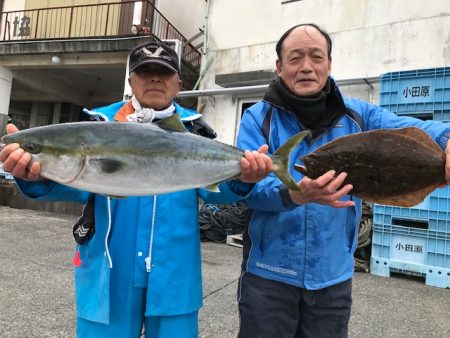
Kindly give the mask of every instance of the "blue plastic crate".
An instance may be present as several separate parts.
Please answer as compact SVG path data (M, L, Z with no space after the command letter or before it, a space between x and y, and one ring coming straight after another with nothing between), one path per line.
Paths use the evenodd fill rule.
M380 225L374 224L372 238L372 253L371 257L370 270L372 274L387 277L389 277L391 272L396 272L414 275L423 276L427 285L446 288L450 288L450 234L448 233L393 225Z
M415 222L422 228L435 231L450 233L450 187L448 186L434 190L431 194L427 196L423 202L416 206L411 208L395 207L375 204L373 210L373 217L374 224L381 225L402 225L409 222Z
M408 115L425 119L430 119L442 121L450 121L450 67L445 67L441 68L437 68L417 70L386 73L381 76L380 105L381 106L399 115Z

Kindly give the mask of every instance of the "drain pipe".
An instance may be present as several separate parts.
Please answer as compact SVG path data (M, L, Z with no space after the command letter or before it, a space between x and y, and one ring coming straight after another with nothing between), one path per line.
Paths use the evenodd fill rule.
M210 8L210 4L211 4L213 0L207 0L205 12L204 32L205 37L204 38L203 51L205 55L208 53L208 49L209 31L209 22Z
M369 86L369 94L370 92L369 97L370 95L369 99L369 102L372 103L374 102L374 89L372 84L373 83L366 79L364 79L365 83Z
M206 5L205 13L204 28L204 37L203 50L203 54L206 58L208 54L208 45L209 25L210 5L212 1L213 0L207 0ZM199 87L202 80L213 61L214 57L209 57L200 73L198 78L193 88L193 91L197 90L198 86ZM203 66L203 61L202 64Z
M192 91L196 91L205 75L207 71L212 63L214 59L213 57L210 57L207 61L204 67L199 75L199 76L192 90Z

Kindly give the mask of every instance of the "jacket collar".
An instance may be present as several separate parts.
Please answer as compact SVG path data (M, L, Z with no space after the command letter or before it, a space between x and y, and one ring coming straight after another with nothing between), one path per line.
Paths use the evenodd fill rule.
M330 76L330 91L327 97L326 104L326 114L313 131L312 138L316 138L334 126L346 113L347 109L338 87L334 79ZM265 95L263 100L270 104L280 108L283 110L291 113L297 115L281 97L276 92L271 85ZM296 118L302 129L307 129L301 122L301 118Z
M180 105L174 102L175 110L175 112L180 114L180 118L183 122L192 121L200 118L201 116L202 115L192 110L181 107ZM131 102L132 101L127 101L117 112L114 117L114 120L120 122L127 122L127 120L126 116L134 113L134 108Z

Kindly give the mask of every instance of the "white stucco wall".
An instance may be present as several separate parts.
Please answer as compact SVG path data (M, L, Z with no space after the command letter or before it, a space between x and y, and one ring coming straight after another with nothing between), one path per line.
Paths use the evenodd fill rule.
M371 77L376 77L387 72L450 66L450 0L437 0L428 2L403 0L305 0L282 5L280 0L212 0L209 31L209 50L205 60L213 57L213 62L205 76L200 88L216 88L215 75L260 70L275 70L275 44L284 31L296 24L312 22L317 23L330 33L333 41L333 52L332 75L338 80ZM222 142L234 143L239 97L235 101L231 97L220 96L213 98L202 99L206 118L216 129ZM379 103L379 84L374 83L372 90L365 84L343 88L344 94L357 97Z
M25 7L25 0L6 0L5 2L4 0L3 11L4 12L10 11L23 10Z
M25 0L19 0L15 1L11 0L4 1L2 12L7 12L20 11L25 8ZM1 37L5 37L4 36L8 37L12 39L20 39L17 37L13 37L13 27L14 27L12 23L14 19L12 18L16 15L14 14L9 13L8 16L8 21L10 21L9 29L9 33L7 27L4 22L1 23L0 34ZM5 20L6 16L4 16L3 20ZM5 28L6 30L6 36L5 33Z
M11 93L12 79L12 72L8 69L0 66L0 114L3 115L8 115L10 98Z
M450 64L450 15L400 22L381 26L377 26L333 33L332 37L335 47L333 53L333 73L336 78L349 78L365 76L377 76L385 72L417 69L442 67Z
M8 118L7 117L9 109L10 98L11 94L12 80L12 74L10 70L0 66L0 136L4 134Z
M198 33L200 28L204 25L206 2L202 0L187 1L173 0L156 0L155 4L157 8L187 39L189 39ZM194 45L196 45L202 41L201 37L200 39L195 41Z
M270 69L274 67L274 46L281 34L290 27L298 23L314 22L320 25L329 32L333 40L333 73L338 78L349 78L357 76L376 76L384 72L405 69L440 67L450 63L450 2L446 0L431 1L427 7L424 3L405 0L307 0L281 5L281 1L265 0L248 0L244 2L236 0L212 0L210 34L211 52L218 52L215 64L217 74L262 69Z
M281 0L209 0L211 3L209 39L214 42L217 48L222 50L262 44L277 41L281 28Z

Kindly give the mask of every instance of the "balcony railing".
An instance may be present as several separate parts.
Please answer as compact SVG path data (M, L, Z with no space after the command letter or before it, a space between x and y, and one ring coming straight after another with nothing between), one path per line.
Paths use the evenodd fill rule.
M58 7L2 12L0 18L1 27L0 36L0 41L12 41L65 39L132 36L137 34L154 36L162 40L167 39L177 39L181 41L182 47L182 58L198 70L200 66L201 54L194 47L169 21L164 15L157 10L151 2L147 1L128 1L99 4Z

